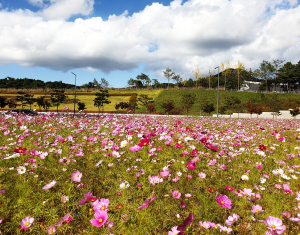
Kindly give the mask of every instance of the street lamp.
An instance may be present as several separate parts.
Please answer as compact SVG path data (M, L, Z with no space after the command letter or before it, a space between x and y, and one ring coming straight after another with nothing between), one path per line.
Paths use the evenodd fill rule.
M76 96L76 74L72 72L71 72L74 76L75 74L75 91L74 104L74 116L75 114L75 110Z
M217 98L217 116L218 118L219 108L219 66L218 66L214 69L218 68L218 85Z

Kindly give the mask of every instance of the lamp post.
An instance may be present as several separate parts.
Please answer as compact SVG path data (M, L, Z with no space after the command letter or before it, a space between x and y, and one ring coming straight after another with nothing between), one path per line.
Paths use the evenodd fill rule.
M71 72L74 76L75 74L75 90L74 103L74 116L75 114L75 110L76 96L76 74L72 72Z
M218 118L219 110L219 66L218 66L214 69L218 68L218 83L217 98L217 116Z

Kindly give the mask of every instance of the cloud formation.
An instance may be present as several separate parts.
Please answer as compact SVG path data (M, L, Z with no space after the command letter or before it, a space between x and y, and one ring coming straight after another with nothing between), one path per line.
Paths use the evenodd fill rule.
M203 73L228 60L235 64L239 59L245 64L246 68L253 68L258 67L260 62L274 58L281 57L294 63L299 61L300 47L300 7L297 0L213 0L190 0L182 4L182 0L175 0L168 6L157 3L147 6L141 11L130 16L125 12L121 15L110 15L107 21L103 21L101 17L91 17L87 19L78 18L73 22L66 21L73 15L89 15L93 10L94 0L27 0L32 4L41 8L37 13L21 9L9 12L5 10L0 10L0 64L18 63L23 66L40 66L56 70L67 71L74 68L85 68L89 71L100 70L107 73L116 70L127 71L137 68L141 62L146 63L145 71L158 77L162 77L162 71L169 67L177 73L187 76L191 76L191 70L198 66Z

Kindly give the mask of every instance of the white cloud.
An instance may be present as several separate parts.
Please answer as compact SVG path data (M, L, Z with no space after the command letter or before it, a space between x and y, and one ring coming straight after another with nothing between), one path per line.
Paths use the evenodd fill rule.
M0 8L2 8L2 4L0 2Z
M228 60L234 64L239 60L245 63L246 68L255 68L264 60L270 60L275 57L282 57L294 63L299 61L300 31L299 27L300 17L300 6L293 0L230 0L191 0L183 3L179 0L175 0L168 7L158 3L147 6L144 10L129 16L127 10L120 16L112 15L104 22L101 17L95 17L84 20L79 18L72 22L65 22L69 17L75 14L89 15L93 10L94 0L51 0L49 5L45 5L37 14L26 10L20 10L12 12L0 11L0 64L18 63L24 66L41 66L53 69L66 71L73 68L83 68L89 71L98 70L109 72L116 70L127 71L137 68L141 62L146 62L145 71L151 72L158 77L162 77L162 71L169 67L176 72L188 77L192 75L191 70L198 66L203 73ZM42 4L49 4L46 0ZM42 2L36 0L31 2Z
M41 11L40 13L45 19L50 20L64 19L68 19L73 15L89 15L93 10L94 0L50 0L50 5ZM33 0L36 1L38 0Z
M40 7L44 6L44 4L43 0L27 0L29 4L30 4L34 6Z

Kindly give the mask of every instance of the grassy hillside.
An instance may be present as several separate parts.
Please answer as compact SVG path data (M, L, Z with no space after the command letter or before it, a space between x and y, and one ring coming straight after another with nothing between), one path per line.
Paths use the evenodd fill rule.
M217 102L217 91L213 90L179 89L180 90L172 89L168 90L109 90L109 93L114 94L122 94L137 93L138 95L142 94L146 94L150 97L154 99L154 103L156 106L156 111L163 113L163 108L161 108L162 103L170 100L174 101L175 106L177 111L184 106L181 102L181 96L187 93L196 94L196 101L190 110L189 115L199 115L200 107L201 100L205 99L213 103L216 108ZM220 99L219 108L224 104L224 97L229 95L234 96L241 100L242 104L250 100L253 102L261 102L264 109L263 111L269 111L265 101L273 94L269 94L248 92L222 91L220 89ZM296 94L278 94L281 101L281 109L287 109L292 108L293 105L300 104L300 95ZM88 95L85 93L81 94L77 92L76 101L85 102L87 106L87 111L97 111L97 107L94 107L94 104L93 100L95 97L92 92ZM104 108L105 111L115 111L114 107L116 103L123 102L128 102L130 96L113 96L109 98L111 102L109 105L105 105ZM68 103L59 105L59 109L63 109L63 107L68 106L70 110L74 109L73 99L74 101L74 95L68 95ZM140 105L139 106L138 112L145 112L146 108ZM11 96L16 96L16 94L0 94L0 96L8 97ZM50 110L56 110L56 107L51 107ZM35 98L42 95L35 95ZM39 109L36 105L34 108ZM25 107L29 109L29 106ZM4 108L8 108L7 106ZM76 107L77 110L77 104Z

